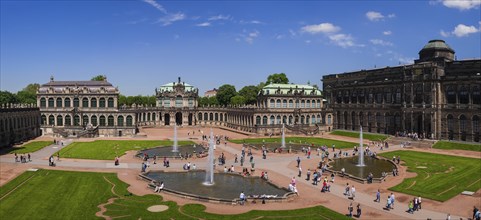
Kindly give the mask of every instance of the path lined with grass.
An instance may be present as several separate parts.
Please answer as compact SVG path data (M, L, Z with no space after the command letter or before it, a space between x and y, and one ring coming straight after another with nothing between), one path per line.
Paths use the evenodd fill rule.
M382 141L386 140L389 136L387 135L379 134L367 133L363 132L363 139L367 139L371 141ZM348 137L359 138L360 132L350 131L339 130L335 130L330 133L332 135L343 136Z
M433 146L433 148L439 149L452 150L464 150L481 152L481 144L479 143L463 143L447 141L437 141Z
M35 141L23 145L5 149L5 150L6 151L4 152L14 154L12 153L23 154L35 152L45 147L53 144L53 142L51 141Z
M205 212L205 206L198 204L189 204L181 206L171 201L163 201L161 196L155 195L136 196L129 193L127 189L129 185L119 180L115 173L99 173L46 170L40 170L36 172L26 172L4 186L0 187L0 192L6 191L29 177L28 184L19 186L19 190L15 190L1 200L0 217L8 219L102 219L95 214L99 211L99 205L103 204L105 209L102 215L112 219L120 218L126 219L240 219L278 218L283 217L290 219L308 218L313 219L349 219L343 215L321 206L296 210L250 211L246 213L234 215L220 215ZM170 207L162 212L151 212L146 209L154 205L164 205Z
M400 156L400 158L408 168L407 172L413 172L418 173L416 177L406 179L400 184L389 189L396 191L416 196L420 195L423 197L439 201L445 201L459 194L463 191L471 191L475 192L481 188L480 174L481 166L481 159L470 158L421 152L413 151L394 151L383 153L378 155L388 158Z
M309 145L313 144L316 146L320 146L325 145L330 148L334 144L337 149L342 148L352 148L360 143L355 143L351 142L335 140L322 138L312 137L285 137L286 144L292 143L295 144L304 144ZM248 138L246 139L240 139L228 140L231 142L238 144L246 143L247 144L262 144L263 142L268 143L277 143L281 144L281 138Z
M166 140L145 140L141 141L135 140L97 140L92 142L75 142L60 150L60 156L64 158L90 159L103 160L113 160L116 156L120 156L124 155L127 151L136 150L141 150L161 146L172 146L174 141ZM195 143L191 141L178 141L178 145L191 145Z

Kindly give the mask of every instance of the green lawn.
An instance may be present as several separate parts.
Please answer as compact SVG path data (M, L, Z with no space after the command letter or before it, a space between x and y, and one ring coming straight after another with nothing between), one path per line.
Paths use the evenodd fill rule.
M359 138L360 133L358 132L353 131L335 130L336 131L332 131L330 134L334 135L351 137L355 138ZM386 140L388 137L388 135L379 134L367 133L363 132L363 139L367 139L373 141Z
M125 154L125 152L132 150L141 150L154 147L161 146L172 146L174 142L170 141L151 141L147 140L143 141L117 140L97 140L92 142L75 142L60 150L60 156L66 158L92 159L103 160L113 160L117 156L121 156ZM182 145L195 144L191 141L179 141L177 144Z
M290 143L303 144L313 144L317 146L321 145L325 145L329 147L330 147L334 144L337 149L342 148L352 148L356 145L360 145L357 143L328 139L311 137L286 137L285 140L286 140L286 144ZM267 143L281 143L281 138L251 138L247 139L238 139L230 140L231 142L239 144L245 143L248 144L262 144L264 140L266 144Z
M473 144L467 143L463 143L447 141L438 141L437 143L433 145L433 148L442 149L449 149L447 150L456 149L463 150L476 151L481 152L481 144L477 143L478 144L472 143Z
M321 206L296 210L276 211L253 211L236 215L219 215L205 212L205 206L198 204L189 204L181 206L171 201L164 201L160 195L152 195L138 196L130 194L127 190L128 184L121 181L112 173L100 173L78 172L51 170L40 170L36 172L26 172L0 188L1 197L0 216L5 219L101 219L94 214L99 210L98 205L107 203L108 199L115 198L113 203L105 206L107 210L104 214L113 218L130 219L235 219L251 219L284 217L282 219L298 219L302 218L317 219L350 219L343 215ZM170 208L163 212L150 212L146 209L153 205L165 205ZM263 205L259 203L257 207Z
M12 154L15 153L19 154L30 153L37 151L43 148L52 144L54 143L51 141L34 141L18 147L15 147L6 149L7 152Z
M399 156L408 168L408 171L417 173L417 177L406 179L400 184L389 189L396 191L408 194L428 198L439 201L445 201L459 194L463 191L476 191L481 188L481 178L480 174L481 166L481 159L469 158L447 155L409 151L392 151L394 152L383 153L379 155L390 159L394 156Z

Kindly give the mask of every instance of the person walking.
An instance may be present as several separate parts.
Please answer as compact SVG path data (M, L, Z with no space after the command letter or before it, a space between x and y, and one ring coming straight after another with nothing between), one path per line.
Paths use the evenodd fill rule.
M391 209L395 209L394 208L395 197L393 193L391 193L391 198L390 196L391 200Z
M360 203L358 203L357 208L357 216L356 214L357 218L359 218L361 217L361 208Z
M301 177L302 171L301 165L300 167L299 165L298 172L298 177Z
M310 179L311 172L310 169L308 169L306 174L307 176L306 180L309 181Z
M298 166L299 168L300 164L301 161L299 156L297 159L297 168Z
M243 191L240 193L239 199L240 201L239 200L240 204L240 205L244 205L245 201L245 195Z
M378 189L376 193L376 198L375 202L378 202L379 204L380 200L380 190Z
M348 207L348 212L349 212L348 216L352 218L352 214L353 210L352 201Z
M354 185L352 185L351 190L352 200L356 199L355 198L355 193L356 191Z

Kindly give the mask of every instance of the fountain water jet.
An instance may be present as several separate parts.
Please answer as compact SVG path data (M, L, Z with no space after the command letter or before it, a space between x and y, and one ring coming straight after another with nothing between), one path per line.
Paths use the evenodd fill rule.
M285 143L285 131L284 122L282 125L282 133L281 144L281 148L286 148Z
M213 185L214 183L214 151L213 153L214 138L212 128L211 128L209 144L208 157L206 171L206 175L204 185Z
M356 165L361 167L365 166L364 161L364 157L363 144L363 140L362 125L360 127L360 139L359 154L358 165Z
M174 127L174 140L172 152L177 152L179 151L178 148L177 131L177 124L175 124Z

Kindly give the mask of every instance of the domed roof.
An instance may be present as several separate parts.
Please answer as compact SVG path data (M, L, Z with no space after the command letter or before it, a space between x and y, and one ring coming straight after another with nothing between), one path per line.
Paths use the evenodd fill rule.
M444 40L441 40L437 39L435 40L431 40L424 46L420 52L426 50L447 50L454 53L454 51L450 46L446 44Z

